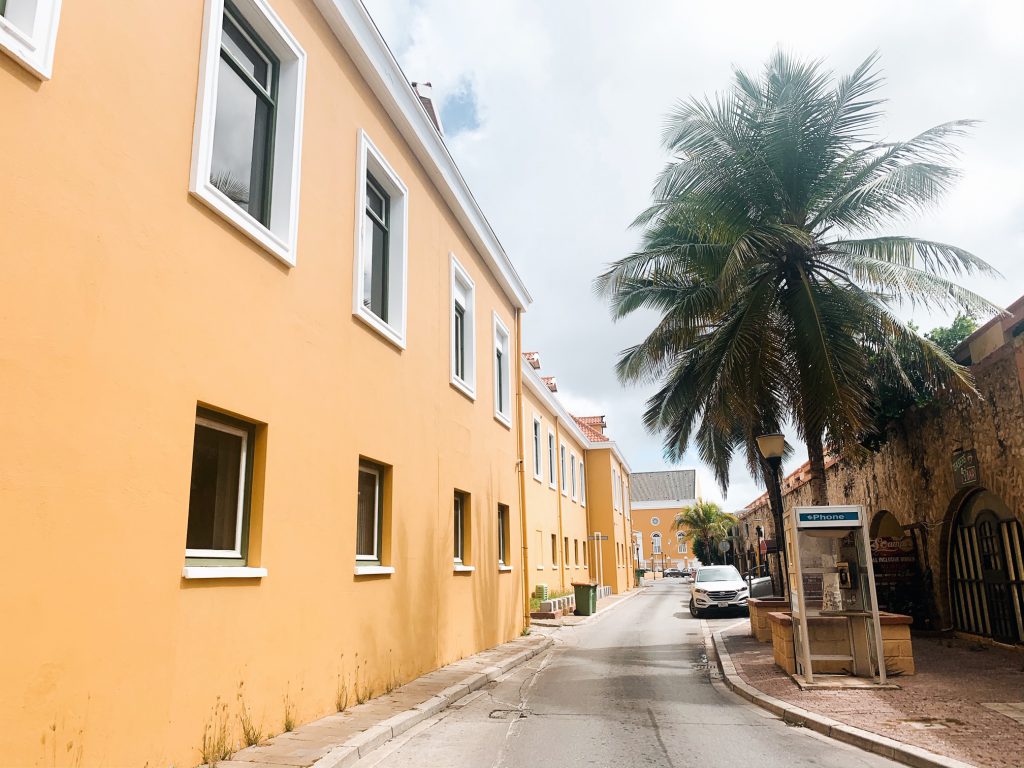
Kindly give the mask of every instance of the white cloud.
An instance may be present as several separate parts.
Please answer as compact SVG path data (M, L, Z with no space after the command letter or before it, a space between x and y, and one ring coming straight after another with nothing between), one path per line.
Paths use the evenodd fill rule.
M545 374L558 376L563 398L608 416L609 434L622 445L635 471L664 468L661 444L642 427L643 403L652 388L622 389L612 370L619 350L639 340L652 323L641 316L613 324L602 302L591 293L590 281L607 263L628 253L637 240L628 223L646 205L653 177L666 160L659 146L664 115L676 100L727 88L733 65L756 70L778 45L800 55L823 58L838 72L848 71L876 48L881 51L889 101L883 135L902 139L947 119L974 118L984 121L963 145L963 181L940 209L908 225L904 231L965 246L996 265L1008 280L969 280L969 285L1004 306L1019 296L1024 280L1024 160L1019 150L1019 131L1024 115L1024 5L1017 2L986 3L870 0L853 7L810 2L681 3L676 1L559 3L519 0L467 3L454 0L368 0L367 4L411 80L431 80L439 99L470 83L477 99L480 128L450 138L451 149L536 300L525 316L525 346L541 352ZM740 463L735 470L726 508L741 507L761 492ZM715 485L705 471L701 481L708 498L715 498ZM926 316L917 318L927 328L948 318ZM805 459L803 452L786 465L792 469ZM700 465L692 451L685 464Z

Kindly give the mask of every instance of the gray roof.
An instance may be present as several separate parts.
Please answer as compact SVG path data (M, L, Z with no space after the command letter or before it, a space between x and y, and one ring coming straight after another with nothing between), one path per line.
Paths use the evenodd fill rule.
M654 472L635 472L630 474L630 492L632 501L637 502L664 500L687 500L695 498L696 475L696 469L683 469Z

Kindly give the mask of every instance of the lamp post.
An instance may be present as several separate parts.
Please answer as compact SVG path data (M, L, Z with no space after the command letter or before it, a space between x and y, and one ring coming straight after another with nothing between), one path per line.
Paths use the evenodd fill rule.
M784 435L780 433L773 433L759 436L756 438L759 451L769 466L771 477L768 490L776 531L776 542L777 550L781 552L780 569L780 585L783 596L787 596L788 568L788 558L785 545L785 535L783 527L783 505L781 489L781 466L785 445Z

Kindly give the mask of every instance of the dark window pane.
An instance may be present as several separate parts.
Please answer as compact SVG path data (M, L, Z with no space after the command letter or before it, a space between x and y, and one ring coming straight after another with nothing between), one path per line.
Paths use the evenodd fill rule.
M271 62L247 37L230 15L225 14L223 26L222 45L233 58L238 65L266 90L270 91L272 68Z
M364 306L384 321L388 321L387 300L388 261L387 244L387 232L370 214L366 216L367 235L364 242L363 267L364 273L363 298Z
M243 444L242 437L198 424L195 429L186 548L197 550L234 550L238 542L236 538L239 506L239 486Z
M496 352L496 370L497 392L497 408L499 412L504 412L504 382L502 374L503 369L502 360L502 352L499 348Z
M359 473L358 484L357 523L357 555L378 558L378 549L381 503L381 497L380 478L379 474L361 469Z
M454 558L458 560L462 560L464 555L464 497L460 494L456 494L454 498Z
M220 61L211 173L211 183L256 219L266 224L269 218L266 203L266 195L269 173L269 153L272 109L264 99L259 98L253 89L222 57Z
M465 312L463 307L456 303L454 313L454 334L455 372L458 377L465 380Z
M386 197L374 184L367 182L367 207L383 224L387 224L387 215Z

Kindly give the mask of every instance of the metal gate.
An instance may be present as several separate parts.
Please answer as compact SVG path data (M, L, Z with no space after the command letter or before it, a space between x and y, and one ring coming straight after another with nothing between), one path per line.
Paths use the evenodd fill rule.
M993 512L986 510L978 514L973 525L962 525L962 513L954 531L951 581L953 616L956 629L1010 643L1024 643L1024 537L1020 523L1016 520L1000 521Z

